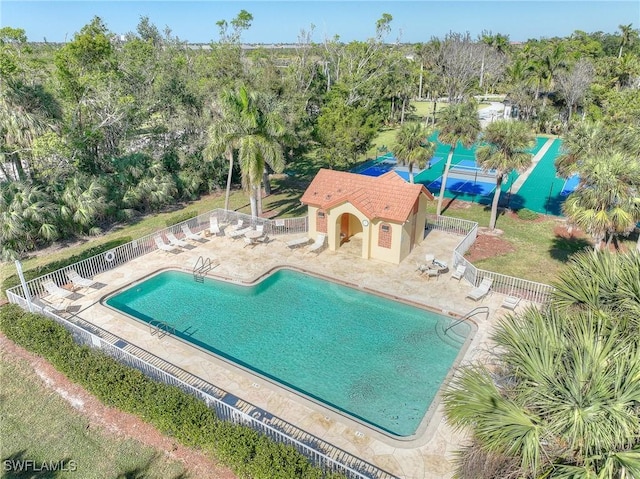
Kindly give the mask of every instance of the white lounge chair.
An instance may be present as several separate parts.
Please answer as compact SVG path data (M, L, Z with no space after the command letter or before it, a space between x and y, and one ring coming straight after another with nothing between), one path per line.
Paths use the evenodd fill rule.
M515 310L521 300L521 298L517 296L510 294L503 299L501 306L502 307L503 307L510 310Z
M192 240L199 241L203 239L202 236L192 232L189 226L186 223L181 226L181 228L185 237L186 238Z
M228 236L234 239L244 236L245 233L251 230L251 227L245 227L247 228L236 229L228 233L227 237Z
M423 270L422 275L424 275L428 278L435 277L436 279L439 277L440 273L440 269L439 269L435 267L430 267L432 268L427 268Z
M244 247L250 246L254 247L257 243L257 239L246 237L248 236L244 236L243 239L244 239L245 245Z
M299 247L308 244L310 240L308 237L301 237L299 238L295 238L287 242L286 243L287 247L291 248L291 249Z
M166 252L171 252L175 250L175 246L165 243L163 239L159 236L154 236L154 240L157 246L157 248Z
M315 242L310 246L307 248L307 252L313 252L317 254L318 254L323 247L324 247L326 239L326 234L322 233L319 233L316 238Z
M75 269L71 269L66 271L66 275L72 283L75 288L86 288L90 287L97 282L91 279L85 278L79 275Z
M450 278L455 279L459 281L464 275L466 271L466 264L460 264L452 274Z
M477 301L483 298L488 294L490 290L492 285L493 279L489 277L485 277L482 281L479 286L473 289L468 293L466 297Z
M211 235L221 235L222 231L220 227L218 222L218 218L214 216L210 216L210 226L209 231Z
M63 299L67 298L73 294L73 292L69 290L60 287L54 283L52 279L46 279L41 282L41 284L46 291L47 291L48 295L58 299Z
M188 246L188 243L184 241L179 239L171 232L166 232L166 236L169 241L171 245L179 247L184 247Z

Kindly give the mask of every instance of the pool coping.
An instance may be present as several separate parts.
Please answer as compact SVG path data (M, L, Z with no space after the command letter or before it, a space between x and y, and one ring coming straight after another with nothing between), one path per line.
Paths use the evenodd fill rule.
M443 379L418 426L414 434L407 436L398 436L338 409L317 399L228 359L174 334L165 334L169 340L178 340L181 344L195 349L205 354L215 362L249 379L263 381L272 387L281 395L295 395L295 400L305 406L325 414L325 418L331 418L346 424L356 430L364 430L367 435L388 445L403 449L411 449L422 446L430 442L443 416L440 408L443 394L465 357L478 331L478 324L471 318L463 319L470 326L470 331ZM211 271L205 276L237 285L250 286L256 285L272 274L282 270L295 271L330 282L395 301L455 320L462 319L461 315L451 311L436 308L425 303L416 302L406 298L357 284L334 277L289 264L279 264L267 269L250 279L238 279ZM146 274L100 297L97 302L111 311L138 324L151 325L147 322L105 304L108 299L131 287L163 272L178 271L192 275L192 271L178 267L163 267ZM247 403L252 403L240 393L231 393ZM291 421L264 409L270 414L286 422ZM224 391L224 388L214 384L214 386ZM162 358L166 361L172 362L170 358ZM145 349L132 343L140 349Z

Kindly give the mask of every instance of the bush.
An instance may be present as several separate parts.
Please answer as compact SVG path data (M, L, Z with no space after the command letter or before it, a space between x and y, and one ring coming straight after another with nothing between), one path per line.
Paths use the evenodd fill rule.
M166 226L169 227L179 223L181 223L197 216L198 212L194 210L188 210L190 211L185 211L170 217L165 221Z
M65 267L115 248L119 246L131 242L132 238L127 236L117 239L89 248L83 252L64 259L53 262L28 270L24 271L24 277L27 282L43 275L56 271ZM13 274L4 279L0 289L4 291L19 284L19 278L17 274Z
M538 219L540 215L536 212L528 209L527 208L523 208L519 210L518 209L517 214L518 218L522 220L531 221Z
M140 417L183 444L211 452L235 471L238 476L259 479L287 479L291 478L318 479L322 477L339 479L344 476L333 474L325 475L292 447L276 443L245 426L237 425L219 420L212 409L208 408L204 402L174 386L152 380L136 369L126 366L100 351L76 344L70 332L56 322L41 315L29 313L13 304L0 307L0 330L10 339L26 349L42 356L73 381L81 385L104 403Z

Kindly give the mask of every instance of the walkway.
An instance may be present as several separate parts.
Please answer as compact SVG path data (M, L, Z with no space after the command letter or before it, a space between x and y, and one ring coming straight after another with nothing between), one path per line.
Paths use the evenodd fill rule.
M511 190L513 194L517 194L519 190L531 173L535 168L540 160L542 159L554 142L554 138L549 138L546 142L538 152L532 159L530 167L516 179L512 185Z

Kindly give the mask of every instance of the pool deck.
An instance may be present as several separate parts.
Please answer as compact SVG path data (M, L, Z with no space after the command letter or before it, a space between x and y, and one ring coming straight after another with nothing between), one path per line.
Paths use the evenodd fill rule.
M94 278L105 286L99 289L79 289L82 297L72 303L78 317L95 324L139 347L295 425L308 432L401 478L410 479L442 479L452 477L454 451L466 440L463 434L453 431L444 418L441 404L437 404L430 413L430 420L422 425L415 438L408 440L393 439L277 385L230 364L169 335L159 338L150 334L149 326L127 317L101 304L100 300L109 294L160 270L170 268L191 272L199 257L210 258L216 266L210 274L250 283L275 267L290 266L390 295L440 311L463 315L478 306L488 306L491 312L487 321L482 317L476 318L477 331L460 361L464 363L485 359L490 349L489 338L493 323L508 311L499 307L504 296L493 292L478 303L464 297L473 288L463 280L459 282L450 278L451 272L429 279L418 275L415 264L424 262L425 254L434 254L436 258L450 263L453 249L462 237L438 231L429 231L421 244L399 265L359 258L360 242L356 237L335 252L325 250L316 255L302 248L290 250L285 243L291 236L274 237L269 243L246 248L244 240L225 237L211 237L202 243L192 242L194 248L182 250L177 254L158 251L140 257Z

